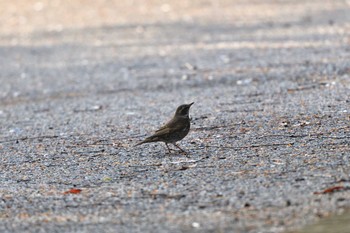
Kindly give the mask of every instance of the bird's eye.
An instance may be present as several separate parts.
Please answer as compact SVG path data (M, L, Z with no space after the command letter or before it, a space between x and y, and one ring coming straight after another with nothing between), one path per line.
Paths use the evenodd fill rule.
M183 114L187 114L188 111L187 108L183 107L181 110L182 115Z

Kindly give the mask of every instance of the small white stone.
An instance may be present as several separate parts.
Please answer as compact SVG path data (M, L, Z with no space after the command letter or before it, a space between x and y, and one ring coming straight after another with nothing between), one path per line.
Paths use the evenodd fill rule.
M197 222L193 222L192 225L192 227L197 228L201 227L199 226L201 225Z

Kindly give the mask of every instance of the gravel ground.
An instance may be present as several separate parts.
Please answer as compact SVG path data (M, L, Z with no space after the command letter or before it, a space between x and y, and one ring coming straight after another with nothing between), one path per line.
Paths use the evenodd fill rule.
M65 0L21 1L0 1L0 157L0 232L290 232L333 214L342 212L350 207L350 18L350 2L341 0L248 1L244 0L132 1L69 1ZM192 102L192 131L179 145L188 151L187 157L176 152L170 155L162 143L132 146L170 119L178 105Z

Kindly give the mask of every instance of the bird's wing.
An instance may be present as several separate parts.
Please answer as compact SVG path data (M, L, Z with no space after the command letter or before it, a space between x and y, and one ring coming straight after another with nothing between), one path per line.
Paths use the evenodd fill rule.
M179 120L176 120L172 119L166 124L157 130L156 130L154 135L152 136L158 136L162 135L167 134L181 130L181 129L183 126L183 124L179 124Z
M156 137L168 134L172 132L174 130L170 128L165 128L167 127L163 128L162 128L156 131L155 134L152 135L152 137Z
M176 125L177 125L175 120L173 119L171 119L171 120L154 132L156 132L156 133L160 131L162 131L167 128L171 128Z
M158 132L162 130L167 128L167 124L163 126L156 130L155 132Z

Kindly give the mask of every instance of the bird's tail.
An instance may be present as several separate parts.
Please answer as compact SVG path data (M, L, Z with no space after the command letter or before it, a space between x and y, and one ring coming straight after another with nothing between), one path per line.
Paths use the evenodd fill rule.
M134 147L138 146L146 142L142 141L134 145Z
M134 145L134 147L137 146L141 145L141 144L153 142L157 141L157 138L156 138L152 136L149 137L142 141Z

